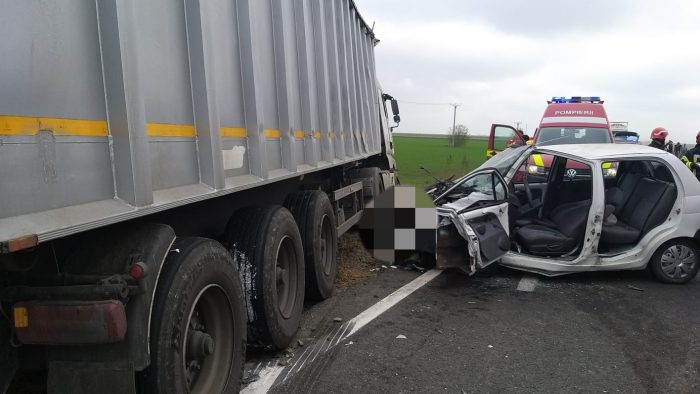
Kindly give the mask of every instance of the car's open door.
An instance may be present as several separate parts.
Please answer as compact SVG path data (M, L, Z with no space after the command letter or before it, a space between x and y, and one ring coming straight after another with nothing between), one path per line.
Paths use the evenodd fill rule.
M489 137L486 157L489 158L501 151L518 144L525 144L525 139L523 133L508 125L496 124L492 124Z
M496 169L485 169L469 175L444 194L450 196L464 194L464 198L438 206L439 224L436 255L438 268L458 268L470 274L497 261L510 250L508 203L509 192L505 180Z

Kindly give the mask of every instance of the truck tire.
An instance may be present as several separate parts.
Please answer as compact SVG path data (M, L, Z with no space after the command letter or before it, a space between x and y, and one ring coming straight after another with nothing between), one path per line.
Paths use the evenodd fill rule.
M270 207L247 207L239 210L229 219L224 238L224 244L233 256L238 265L246 298L246 308L248 316L248 343L256 347L278 349L287 348L299 328L304 299L305 273L303 249L301 237L293 216L286 208L279 206Z
M385 190L380 168L374 167L369 167L367 168L362 168L354 169L349 172L349 177L354 183L362 179L364 196L365 201L369 201L377 197L382 192Z
M306 276L306 299L323 300L331 297L334 291L337 268L338 245L337 224L333 208L327 195L321 190L295 192L287 196L284 204L294 216L301 235L304 253Z
M649 268L654 277L661 282L676 284L683 284L692 280L697 274L700 267L700 251L698 247L694 242L684 239L676 239L668 242L662 245L654 254L649 262Z
M237 269L229 254L218 242L206 238L184 237L175 241L165 261L157 286L153 307L150 342L151 364L141 375L142 391L150 393L238 393L244 365L246 338L246 319L243 294Z

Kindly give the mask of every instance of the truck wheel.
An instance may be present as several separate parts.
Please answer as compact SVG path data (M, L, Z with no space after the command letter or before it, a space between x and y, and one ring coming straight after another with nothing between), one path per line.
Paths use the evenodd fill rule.
M682 284L688 282L696 276L700 267L700 253L696 244L690 241L681 239L670 241L661 246L652 257L649 263L650 270L657 280L666 283Z
M246 335L244 299L237 269L229 254L218 242L202 238L186 237L176 239L165 261L158 283L154 300L150 338L151 364L142 374L143 391L153 393L212 393L217 392L238 393L244 364Z
M316 190L298 192L288 195L284 204L292 213L298 226L302 239L305 260L306 278L306 299L322 300L328 298L333 294L337 269L337 252L338 248L337 225L333 208L327 196L324 192Z
M247 207L236 212L229 221L225 234L224 244L229 250L238 264L246 299L248 318L248 342L256 346L279 349L286 348L291 342L299 327L303 307L305 281L303 248L300 234L293 216L286 208L279 206L270 207Z
M349 178L354 182L362 180L363 184L363 189L365 197L365 201L371 200L377 197L382 192L385 190L380 169L376 167L369 167L367 168L362 168L354 169L349 172Z

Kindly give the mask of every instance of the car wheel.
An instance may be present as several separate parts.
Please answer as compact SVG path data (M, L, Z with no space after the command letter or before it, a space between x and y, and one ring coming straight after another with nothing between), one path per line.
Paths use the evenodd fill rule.
M649 263L650 270L657 280L666 283L682 284L688 282L696 276L700 267L700 251L695 243L687 240L673 240L662 245L655 253Z

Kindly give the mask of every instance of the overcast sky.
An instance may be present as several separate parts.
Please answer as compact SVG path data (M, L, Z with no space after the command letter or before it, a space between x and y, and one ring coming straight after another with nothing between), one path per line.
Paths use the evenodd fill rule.
M370 24L375 23L375 33L381 41L376 49L378 75L384 89L400 101L402 122L397 132L445 133L452 126L452 108L447 103L455 102L463 104L457 111L457 123L465 124L473 134L487 134L491 123L513 124L520 120L530 134L536 127L551 96L602 96L610 121L628 121L631 130L639 132L645 140L655 126L663 126L669 130L671 139L691 143L700 127L700 1L598 0L579 1L455 0L355 0L365 20ZM445 103L441 105L410 104L415 103Z

